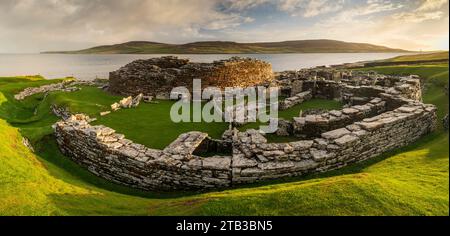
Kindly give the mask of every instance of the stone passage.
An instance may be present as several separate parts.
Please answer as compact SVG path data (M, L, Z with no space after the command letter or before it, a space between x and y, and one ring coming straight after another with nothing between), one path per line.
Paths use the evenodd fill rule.
M227 60L217 61L210 63L192 63L185 59L179 59L176 57L163 57L144 60L137 60L123 67L116 71L110 73L109 84L109 91L113 93L127 96L131 95L134 96L140 93L150 96L154 96L160 99L168 99L171 91L174 87L183 86L192 90L192 79L202 79L202 88L210 86L222 88L229 87L247 87L262 84L270 83L274 77L270 64L259 60L247 58L239 58L235 57Z

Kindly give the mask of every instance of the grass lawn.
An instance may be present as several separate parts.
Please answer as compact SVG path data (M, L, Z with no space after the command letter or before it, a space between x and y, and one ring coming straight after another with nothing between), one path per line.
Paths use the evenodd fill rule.
M136 109L123 109L100 118L92 124L102 124L112 128L118 132L126 135L127 138L151 148L163 149L177 138L180 134L191 131L199 131L207 133L213 138L220 138L224 132L228 127L228 123L192 123L175 123L171 121L170 114L171 106L175 103L172 101L158 101L158 104L144 103L140 104Z
M223 191L215 191L206 193L188 192L162 193L144 192L113 184L91 174L65 157L58 151L49 127L57 118L50 114L49 105L53 103L68 105L74 111L82 111L97 116L98 112L106 109L117 97L103 95L99 90L92 88L73 93L54 93L43 100L41 95L36 95L21 102L14 101L12 95L25 87L54 82L34 77L30 78L0 78L0 154L0 215L449 215L449 161L448 132L444 132L441 127L434 133L422 138L413 145L386 154L366 162L328 173L266 182ZM444 93L442 84L448 84L448 65L435 65L431 66L405 66L372 68L382 73L412 73L422 75L427 81L424 101L438 106L440 119L448 110L448 97ZM157 121L159 117L147 117L150 111L167 109L170 104L146 104L134 110L135 114L124 119L131 110L124 110L99 118L98 122L114 126L115 120L118 128L140 129L138 121ZM37 152L33 153L22 145L22 136L30 137ZM149 130L149 134L161 137L174 134L151 134ZM157 141L150 145L161 145L165 141ZM214 127L205 127L205 129L217 129ZM142 143L149 141L142 137ZM140 139L136 133L135 141ZM297 111L292 111L296 116Z

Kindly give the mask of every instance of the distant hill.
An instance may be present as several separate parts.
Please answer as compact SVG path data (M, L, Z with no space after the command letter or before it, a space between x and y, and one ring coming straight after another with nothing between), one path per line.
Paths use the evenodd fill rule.
M223 41L208 41L183 44L168 44L155 42L139 41L134 41L120 44L100 46L76 51L65 51L43 52L44 53L79 54L242 54L247 53L251 54L270 53L346 53L369 52L406 52L406 50L389 48L388 47L362 43L355 43L332 40L327 40L321 39L319 40L304 40L277 42L249 43L242 43Z

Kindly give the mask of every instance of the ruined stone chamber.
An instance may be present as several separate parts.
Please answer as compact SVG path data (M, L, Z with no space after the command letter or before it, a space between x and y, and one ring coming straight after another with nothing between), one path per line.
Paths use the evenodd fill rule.
M276 84L286 99L280 103L284 109L312 98L322 98L339 100L346 104L342 110L327 111L315 114L300 115L288 121L279 122L280 127L287 128L279 135L289 135L298 137L296 142L278 143L269 143L264 135L255 130L240 132L236 129L226 131L222 140L212 140L207 134L195 131L184 134L163 150L155 150L132 142L108 127L89 125L89 119L82 115L72 116L55 124L54 128L57 142L63 153L88 169L92 173L117 183L146 190L189 190L226 188L241 184L327 171L339 168L377 156L384 152L405 146L434 130L436 125L436 106L421 103L421 91L420 80L413 76L387 76L366 72L336 71L328 69L311 69L292 72L284 72L277 75ZM201 153L218 153L205 158Z
M171 91L173 88L181 86L185 87L192 91L192 87L193 79L200 79L202 83L202 88L210 86L221 88L230 87L246 87L270 83L274 78L272 68L270 64L256 59L234 57L227 60L217 61L210 63L193 63L186 59L179 59L176 57L162 57L145 60L137 60L123 67L116 71L110 73L109 84L109 91L113 93L127 96L131 95L133 96L142 93L148 96L154 96L160 99L168 99Z

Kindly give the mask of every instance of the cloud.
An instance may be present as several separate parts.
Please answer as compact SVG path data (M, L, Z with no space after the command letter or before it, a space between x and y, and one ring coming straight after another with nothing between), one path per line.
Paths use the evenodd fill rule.
M437 43L448 35L448 6L446 11L423 10L426 9L438 9L435 7L422 7L428 4L427 1L416 1L415 6L411 1L397 2L386 0L368 0L367 4L344 9L334 16L323 20L315 24L315 28L320 28L327 36L343 40L350 39L356 41L365 42L412 50L420 50L418 49L431 50L436 49ZM444 5L439 4L440 8Z
M393 19L398 20L405 22L419 23L424 21L433 20L438 20L446 16L445 15L443 7L447 4L448 0L423 0L419 7L414 10L410 12L403 12L393 15ZM448 6L447 9L448 12Z
M327 28L339 28L343 27L348 28L349 24L353 27L360 25L364 25L368 26L371 25L376 24L378 20L374 20L372 16L376 14L384 13L389 12L400 9L404 7L401 3L393 3L389 1L385 0L368 0L366 4L353 6L346 9L330 17L320 21L316 25L316 27Z
M278 3L278 7L280 10L288 12L295 16L300 15L304 17L312 17L328 13L335 12L342 9L344 1L342 0L280 0Z
M435 11L437 12L425 12L405 13L401 13L394 16L392 17L396 20L399 20L407 22L418 23L429 20L436 20L440 19L444 16L444 12L440 11Z
M163 41L175 43L197 40L211 37L201 32L205 30L221 30L234 27L251 22L252 18L233 13L222 12L217 9L217 1L205 0L167 0L163 1L143 0L21 0L2 0L0 4L0 32L8 35L7 39L0 39L0 51L9 51L16 48L15 44L29 38L31 42L20 48L25 51L36 50L57 50L62 45L67 44L66 49L73 49L100 44L106 44L117 43L132 40L146 40Z
M444 6L449 1L447 0L425 0L420 6L417 10L418 11L430 11L437 10Z
M344 0L227 0L222 3L224 8L230 11L242 11L251 9L263 5L270 5L274 7L283 12L286 12L294 16L312 17L324 14L326 13L335 12L343 8Z
M0 0L0 52L35 52L49 50L66 50L79 49L98 45L118 43L135 40L143 40L173 43L180 43L207 40L226 40L243 42L296 40L301 39L326 38L339 40L365 42L415 50L442 48L448 40L448 0L289 0L135 0Z
M257 7L258 6L265 4L270 3L270 0L227 0L222 3L222 4L226 9L230 10L241 11Z

